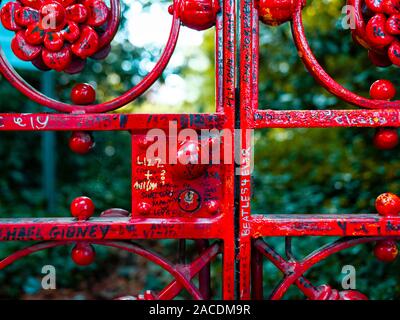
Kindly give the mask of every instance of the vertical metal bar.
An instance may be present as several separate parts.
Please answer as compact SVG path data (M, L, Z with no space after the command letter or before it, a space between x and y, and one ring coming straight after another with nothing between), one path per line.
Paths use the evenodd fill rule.
M239 41L239 53L238 98L239 106L236 116L236 127L239 131L236 140L235 147L239 161L237 185L236 199L237 207L236 215L239 222L239 256L240 262L238 266L240 277L240 299L247 300L251 298L250 292L251 284L251 227L249 221L251 213L251 186L252 154L253 148L251 138L251 131L253 120L253 87L254 83L253 76L254 71L253 66L253 58L254 52L253 41L254 37L253 32L253 11L254 5L252 0L240 0L240 6L238 31L240 36Z
M285 237L285 253L287 258L291 260L295 260L292 250L292 237Z
M54 213L56 210L56 176L56 165L55 150L56 146L55 131L46 131L42 133L42 184L43 192L45 196L47 203L47 209L48 213ZM43 72L41 78L41 89L44 94L50 97L55 98L54 86L54 81L55 81L53 72Z
M254 122L254 114L258 108L258 101L259 79L259 22L258 11L255 7L253 2L252 6L253 8L253 13L252 36L252 112L250 113L251 119L248 120L252 123Z
M215 66L216 76L215 81L216 103L216 112L224 112L223 97L223 69L224 63L223 65L224 60L223 55L224 51L223 50L223 13L221 12L217 15L215 27L216 32L215 41ZM220 7L223 8L223 0L220 0Z
M236 52L237 48L236 37L236 0L224 0L223 3L223 110L226 119L224 129L229 131L233 136L234 128L234 122L236 102ZM224 186L223 215L225 227L223 241L223 271L222 278L223 284L222 288L223 292L222 299L233 300L235 297L235 285L238 281L235 271L235 238L234 215L234 162L228 163L224 162L225 169ZM224 141L224 150L229 151L233 161L234 155L234 144Z

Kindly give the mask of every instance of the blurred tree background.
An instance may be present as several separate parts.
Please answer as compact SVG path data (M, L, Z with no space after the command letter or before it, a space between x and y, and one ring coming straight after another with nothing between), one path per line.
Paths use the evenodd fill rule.
M372 146L373 129L270 129L256 132L256 138L253 208L256 213L332 213L375 212L373 203L376 196L385 191L399 192L400 183L399 148L389 151L378 151ZM130 144L128 132L95 132L96 148L86 156L74 155L68 148L68 132L58 132L56 136L56 212L46 213L47 203L42 189L42 133L2 133L0 143L0 157L2 165L0 180L0 217L20 217L69 216L69 202L78 195L87 195L95 201L97 214L111 207L130 209ZM0 298L70 298L74 299L107 298L128 294L137 294L143 289L158 289L170 279L160 269L135 256L96 246L97 260L92 266L83 268L75 266L69 257L69 248L60 248L38 253L16 263L0 273ZM55 91L60 99L68 101L71 87L77 82L89 82L96 86L99 101L115 97L139 81L153 66L168 35L166 29L170 22L167 12L168 3L142 0L125 7L123 25L113 44L112 52L105 61L90 61L82 75L56 74ZM143 97L118 111L131 112L200 112L213 111L214 104L214 29L201 33L183 28L176 52L162 78ZM306 71L299 59L291 37L289 23L275 28L260 25L260 81L259 100L260 108L293 109L351 108L322 89ZM311 46L320 62L337 81L352 90L366 96L371 83L380 78L388 79L399 85L396 68L376 68L368 60L366 50L352 43L350 32L341 28L341 9L345 2L337 0L309 1L304 11L304 23ZM386 265L374 259L371 244L353 248L331 257L308 272L307 276L315 285L328 283L339 289L343 275L340 271L345 264L354 265L357 271L357 289L376 299L400 298L397 269L399 261ZM30 102L9 85L5 80L0 80L0 112L36 112L44 109ZM331 239L315 238L294 239L294 253L300 257L311 252ZM45 291L41 289L41 267L47 263L57 267L57 291ZM168 257L176 258L176 241L149 242L147 244ZM282 275L272 266L265 262L265 292L270 291ZM5 256L25 244L9 242L0 244L1 256ZM40 87L40 73L20 72L33 86ZM219 272L222 266L217 262L214 271L215 295L220 295ZM266 239L282 252L284 243L283 238ZM299 299L303 296L293 287L284 298ZM150 17L153 24L142 26Z

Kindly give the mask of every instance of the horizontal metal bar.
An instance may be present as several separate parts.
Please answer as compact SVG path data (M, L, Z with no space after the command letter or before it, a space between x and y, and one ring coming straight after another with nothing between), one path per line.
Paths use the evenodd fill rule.
M199 129L218 128L222 129L225 117L221 114L125 114L61 114L49 113L27 114L10 113L0 114L0 131L60 131L83 130L89 131L134 130L138 130L158 128L163 129L168 127L172 121L176 121L177 128L190 128Z
M219 218L211 219L200 218L158 219L149 218L143 219L134 219L122 217L114 218L92 218L86 221L78 221L72 218L30 218L0 219L0 241L11 241L18 240L22 241L43 240L112 240L145 239L167 239L177 238L200 239L212 239L223 238L223 234L221 225Z
M376 214L347 214L327 215L321 214L317 215L311 214L293 214L289 215L283 214L278 214L274 215L252 215L248 222L252 227L252 236L256 238L264 236L400 236L400 216L387 217L383 217Z
M359 110L260 110L255 113L254 118L255 128L322 128L345 127L400 127L400 110L396 109L365 110L361 109Z

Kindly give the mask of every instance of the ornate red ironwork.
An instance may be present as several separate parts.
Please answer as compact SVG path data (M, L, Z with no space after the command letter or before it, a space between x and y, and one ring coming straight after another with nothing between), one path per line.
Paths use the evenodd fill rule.
M1 14L1 20L4 27L16 33L11 44L14 54L19 58L26 61L31 61L38 68L42 70L49 70L64 71L70 73L80 72L84 68L86 59L90 57L97 59L104 59L110 51L110 43L116 33L119 23L119 4L116 0L111 2L111 11L102 0L89 0L78 3L74 1L40 1L9 2L2 7Z
M297 286L308 299L331 300L357 300L368 299L363 293L353 290L338 290L326 284L315 286L304 275L310 268L326 258L348 248L370 242L377 242L374 252L381 261L391 261L399 254L395 242L400 236L399 198L391 193L383 194L376 200L377 214L298 215L258 214L251 211L251 141L249 131L262 128L305 128L372 127L380 128L375 138L376 147L386 149L398 144L398 136L384 127L398 127L400 123L399 101L389 101L395 94L391 83L380 81L371 89L371 98L362 97L346 89L329 76L313 55L305 35L302 20L302 10L307 4L301 0L261 0L257 1L175 0L169 8L172 18L170 34L163 52L152 70L135 86L120 96L110 101L96 103L95 89L85 83L71 89L71 103L51 99L32 87L19 76L1 52L0 59L0 72L18 90L33 101L61 113L0 114L0 131L73 131L68 146L77 154L89 153L94 145L91 131L128 131L132 136L132 207L130 211L112 207L98 215L91 199L82 195L71 203L71 218L17 218L0 219L0 241L36 241L33 245L16 252L0 261L0 269L35 252L65 245L72 245L71 257L76 264L87 265L95 260L95 246L113 247L141 256L165 269L175 279L163 289L149 288L138 295L126 295L118 299L172 299L185 289L193 299L210 299L210 265L218 255L222 258L222 298L227 299L263 299L263 258L269 259L283 274L283 280L270 295L271 299L281 299L291 285ZM11 46L17 57L30 61L40 69L51 69L73 73L82 71L87 58L104 58L110 50L109 46L118 28L120 17L119 0L111 0L109 9L102 0L40 1L21 0L5 4L1 11L1 20L5 28L17 32ZM157 80L167 65L177 43L181 24L197 30L204 30L215 26L216 86L216 112L208 114L140 114L106 113L123 106L140 96ZM312 76L333 95L363 109L345 110L258 110L258 52L259 20L270 26L291 21L294 40L302 60ZM195 164L199 157L192 158L193 164L169 163L161 165L146 158L146 150L154 141L149 129L170 129L173 122L176 131L167 135L166 143L170 147L179 132L185 129L217 129L230 131L232 143L222 142L229 155L240 154L238 164L223 161L219 164ZM388 3L384 9L372 7L386 1L348 0L355 9L357 29L353 30L353 38L367 48L372 62L378 65L397 64L397 42L390 34L397 34L398 18ZM197 256L190 262L172 262L134 242L143 239L193 239L197 246ZM303 259L296 259L291 250L291 238L302 236L334 236L340 239L317 250ZM200 141L181 141L175 145L176 159L184 158L186 154L215 145L213 138ZM278 254L262 237L286 237L286 259ZM45 16L56 21L50 28L41 24ZM388 30L385 34L371 32L371 28ZM234 129L241 129L239 135L233 135ZM361 11L366 5L371 13ZM198 286L191 280L199 278Z

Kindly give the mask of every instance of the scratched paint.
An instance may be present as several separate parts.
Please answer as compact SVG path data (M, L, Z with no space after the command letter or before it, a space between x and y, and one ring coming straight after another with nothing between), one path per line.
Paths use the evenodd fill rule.
M208 165L205 173L200 177L193 179L188 179L184 176L173 174L174 168L174 164L170 164L166 160L171 158L171 154L163 160L158 157L146 157L146 152L153 142L146 142L147 144L143 148L143 140L154 140L146 135L132 135L132 199L133 217L162 218L191 217L201 218L214 217L220 213L212 213L208 212L204 204L208 201L212 200L221 203L223 200L222 188L224 172L224 165ZM171 138L167 137L165 148L168 151L173 152L174 149L169 148ZM148 204L148 211L142 210L142 203ZM181 194L185 191L184 195Z
M236 235L239 239L238 244L238 254L239 260L238 267L240 276L239 295L241 299L250 299L251 259L251 231L249 221L251 214L251 172L250 168L251 158L251 139L248 139L248 129L252 127L254 107L254 102L257 98L252 95L256 94L251 86L255 83L253 68L253 59L258 60L258 52L255 52L256 47L253 43L255 38L253 35L254 23L258 23L252 18L255 11L250 0L243 0L239 2L241 7L240 32L240 46L241 50L240 57L240 65L239 92L241 97L240 102L240 113L236 115L240 121L241 137L240 144L236 143L236 147L240 153L239 178L236 186L239 190L237 202L238 204L237 217L239 220L239 229Z
M139 131L145 129L159 128L161 129L168 128L171 121L176 121L178 126L182 128L202 129L223 128L225 119L222 115L212 114L202 114L192 115L188 114L182 115L174 114L170 114L160 117L150 114L76 114L72 115L60 114L9 114L5 113L0 115L0 131L36 131L51 130L58 131L73 130L98 131L127 130Z
M388 109L384 110L298 110L259 110L254 114L255 128L324 128L347 127L400 127L400 110L394 109Z

